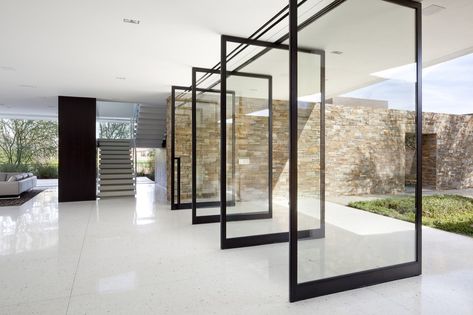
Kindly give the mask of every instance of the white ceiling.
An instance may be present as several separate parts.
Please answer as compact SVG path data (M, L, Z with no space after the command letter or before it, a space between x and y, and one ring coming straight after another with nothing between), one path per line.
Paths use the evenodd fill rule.
M21 112L32 114L54 114L57 109L57 95L66 95L94 97L105 100L163 105L172 85L190 85L191 66L213 67L219 59L220 34L224 33L245 36L249 35L284 6L288 0L201 0L197 1L181 0L49 0L37 1L15 0L0 0L0 105L0 113ZM138 25L123 23L124 18L138 19L142 22ZM115 79L124 76L126 80Z
M287 0L200 0L196 1L182 0L108 0L96 1L48 0L42 1L0 0L0 114L23 113L42 115L54 115L57 109L57 95L69 95L93 97L100 99L164 106L172 85L191 85L191 66L211 67L219 61L221 33L246 37L287 4ZM429 65L471 52L473 45L473 0L423 0L423 7L434 4L448 8L436 14L423 17L423 29L424 61ZM142 22L138 25L123 23L123 18L138 19ZM340 50L349 51L350 42ZM326 37L320 44L331 44Z

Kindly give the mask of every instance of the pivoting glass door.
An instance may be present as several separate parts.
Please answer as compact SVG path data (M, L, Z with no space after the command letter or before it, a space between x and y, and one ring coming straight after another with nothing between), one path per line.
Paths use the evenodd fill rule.
M247 221L270 217L272 211L267 207L254 211L235 207L240 197L238 187L239 170L237 158L233 153L241 135L237 134L238 128L235 122L241 99L237 99L235 90L226 90L224 100L228 108L228 117L222 121L221 110L220 71L211 69L194 67L192 78L193 83L192 100L192 141L193 145L192 158L193 163L192 168L193 197L192 208L192 224L214 223L220 222L221 216L220 212L222 197L228 209L232 212L230 220L235 221ZM226 139L224 152L230 154L224 165L226 189L222 192L220 183L222 176L221 152L222 148L222 128L225 128ZM265 168L267 180L269 180L270 166L266 164ZM268 141L263 146L266 153L270 149ZM263 78L268 86L268 78ZM268 199L269 190L264 197ZM243 76L248 77L248 73Z
M290 0L290 35L289 39L291 68L290 79L290 155L289 159L290 205L290 300L294 301L416 275L421 272L421 165L421 102L420 3L411 1L399 0L357 0L333 1L326 7L321 6L310 19L303 7L296 8L298 1ZM297 236L311 218L308 209L321 201L324 209L325 238L302 239ZM300 47L327 51L322 73L310 66L297 52ZM319 196L312 193L310 176L315 173L322 178L320 187L326 192ZM311 82L321 77L325 92L321 94ZM406 139L410 139L410 150L406 150ZM311 98L315 101L314 106L306 104ZM322 149L318 158L319 142Z
M226 202L222 202L221 217L221 245L223 249L285 242L289 240L289 152L288 148L289 144L289 51L286 45L229 36L222 36L222 65L221 82L222 96L228 91L234 91L237 102L233 105L222 98L222 152L221 169L223 170L222 191L235 187L235 202L233 207L229 207ZM304 205L306 219L300 222L299 238L320 238L324 236L323 194L323 177L320 172L323 168L321 134L323 116L320 101L323 86L321 78L324 52L317 49L300 49L299 53L308 72L319 74L305 84L314 96L305 100L305 110L301 112L301 125L306 125L313 133L302 133L300 136L305 145L302 171L305 176L303 194L313 198ZM233 220L234 216L244 212L261 216L256 220ZM229 160L236 160L234 174L223 168ZM240 46L245 47L243 51L231 58L227 58L227 53ZM232 125L235 129L236 140L232 140L232 135L225 133ZM231 141L235 141L233 146L227 146Z

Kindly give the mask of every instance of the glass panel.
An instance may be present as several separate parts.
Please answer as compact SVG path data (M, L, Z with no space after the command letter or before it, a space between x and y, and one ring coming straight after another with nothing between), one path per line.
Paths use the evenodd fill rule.
M97 123L98 127L97 130L99 139L104 139L119 140L124 139L124 140L132 138L132 132L131 125L130 121L120 122L122 121L116 121L110 120L112 121L100 121Z
M197 90L196 96L196 191L197 215L219 215L220 211L219 200L220 202L220 139L220 91L217 90L213 91Z
M321 95L322 57L321 53L317 54L313 54L299 52L298 57L299 61L298 74L300 78L298 86L298 195L298 230L319 229L323 226L323 188L323 184L321 174L323 154L323 148L320 139L323 132L321 121L323 119L321 101Z
M269 78L230 75L227 79L227 91L235 91L236 102L234 109L232 104L227 102L227 118L225 122L227 130L227 192L235 191L235 205L231 207L227 206L227 234L227 238L263 234L270 232L272 227L276 228L272 219L262 220L231 221L232 215L239 214L270 213L270 171L271 164L270 155L270 115L271 111L269 83ZM229 162L235 160L235 170L230 170ZM234 128L235 132L234 146L228 145L233 143L233 133L228 131Z
M233 90L236 94L235 116L232 121L230 108L227 103L227 129L229 122L233 122L236 136L235 145L230 153L231 148L227 145L227 159L232 158L236 160L234 185L236 193L236 201L234 208L227 208L227 217L226 238L234 238L248 236L254 236L255 243L259 244L284 240L283 234L288 232L288 155L288 122L288 68L288 50L284 48L268 48L264 46L248 45L246 49L227 64L227 71L237 71L237 74L229 75L226 82L227 90ZM232 221L232 216L236 213L245 213L260 214L259 220ZM267 236L264 239L258 236ZM227 143L229 139L227 134Z
M180 202L190 204L192 200L191 163L191 149L192 151L191 134L192 131L190 127L192 122L191 112L192 112L191 94L189 92L185 92L181 90L176 90L175 111L175 157L179 159L175 161L175 192L177 195L177 187L179 174L177 165L180 160ZM176 195L175 203L178 200Z
M195 136L196 148L196 167L195 172L196 194L195 204L193 210L193 223L207 223L218 222L220 219L220 148L221 133L220 116L220 73L214 70L199 68L192 70L195 72L193 85L196 86L195 91L195 114L196 132ZM234 101L234 94L230 91L227 95L227 102L232 105ZM234 195L231 191L227 197L227 201L231 203L234 199ZM229 161L230 171L232 168L232 161ZM232 128L228 134L233 134ZM228 145L232 145L231 141Z
M372 0L348 0L299 31L299 46L324 50L326 54L325 75L326 94L325 121L325 146L319 144L323 134L317 109L321 103L316 98L317 90L311 82L319 78L320 74L316 65L307 66L305 58L299 58L298 95L299 99L298 212L299 230L302 223L312 219L307 215L306 205L313 207L320 202L317 192L317 178L321 176L317 168L325 150L325 239L298 240L298 282L300 283L415 261L416 257L415 212L414 197L415 171L410 150L416 150L410 135L415 134L415 61L415 10L386 1ZM393 80L402 82L404 90L397 90L393 85L380 88L377 83ZM389 101L383 95L396 94L406 100L400 105ZM307 107L306 98L312 95L313 99ZM369 92L359 93L360 89L370 87Z

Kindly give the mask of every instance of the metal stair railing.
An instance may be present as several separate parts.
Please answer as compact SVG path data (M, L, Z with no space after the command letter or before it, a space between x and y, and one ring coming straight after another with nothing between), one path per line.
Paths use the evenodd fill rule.
M140 109L140 104L135 104L134 107L133 116L131 120L131 128L130 128L132 145L133 167L134 189L136 194L137 184L137 150L136 145L137 127L137 123L139 115Z

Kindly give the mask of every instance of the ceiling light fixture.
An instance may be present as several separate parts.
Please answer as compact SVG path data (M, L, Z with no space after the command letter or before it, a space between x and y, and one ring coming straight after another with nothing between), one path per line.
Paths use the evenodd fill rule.
M33 85L25 84L21 84L23 85L19 85L19 87L26 88L37 88L37 86Z
M125 18L123 20L124 23L135 24L140 24L140 20L135 19L131 19Z
M446 7L441 6L433 4L430 5L426 7L422 10L422 14L425 16L430 16L440 12L446 9Z
M331 51L332 54L338 55L342 55L344 53L342 51L334 50L336 51Z
M126 80L126 77L116 77L117 80Z

